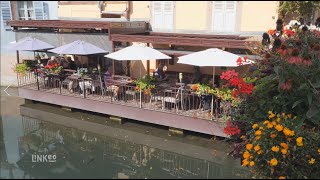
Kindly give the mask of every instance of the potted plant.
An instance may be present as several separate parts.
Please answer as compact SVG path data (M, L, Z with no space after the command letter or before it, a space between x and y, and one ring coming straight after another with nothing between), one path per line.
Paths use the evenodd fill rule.
M15 71L18 75L19 76L26 76L28 71L31 69L24 63L20 63L22 64L17 64L15 68L14 69L14 73Z

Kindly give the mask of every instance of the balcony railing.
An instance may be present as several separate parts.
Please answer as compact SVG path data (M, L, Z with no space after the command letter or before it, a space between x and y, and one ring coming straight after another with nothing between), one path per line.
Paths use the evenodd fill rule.
M237 111L231 107L231 103L222 101L216 98L212 95L198 95L186 86L177 86L164 89L155 89L148 93L137 91L135 84L129 84L124 81L118 80L112 80L105 82L99 79L79 78L60 77L56 75L43 76L37 75L33 72L29 72L25 77L18 76L18 83L20 88L25 88L50 93L87 99L109 103L117 104L150 110L176 114L183 116L187 116L200 119L213 120L221 123L225 122L224 116Z

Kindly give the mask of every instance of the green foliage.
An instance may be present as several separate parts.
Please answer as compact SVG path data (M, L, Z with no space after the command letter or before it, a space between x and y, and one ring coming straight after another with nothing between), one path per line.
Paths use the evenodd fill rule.
M24 63L20 64L17 64L14 70L14 73L15 71L18 75L22 76L26 76L28 71L31 69Z
M145 76L133 82L137 83L136 84L136 91L138 92L142 91L146 94L152 94L152 90L155 89L155 84L157 81L155 77L147 76Z
M294 13L299 15L299 17L306 18L310 18L312 14L315 10L320 9L320 1L280 1L280 5L279 10L280 13L285 15L289 13Z

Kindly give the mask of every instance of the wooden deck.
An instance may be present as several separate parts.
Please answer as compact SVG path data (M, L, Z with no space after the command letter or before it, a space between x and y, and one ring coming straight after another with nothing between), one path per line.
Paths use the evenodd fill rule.
M193 109L185 110L172 108L170 109L162 107L162 101L143 101L141 109L139 102L136 100L129 99L125 101L123 100L114 100L109 96L105 96L94 94L87 94L85 97L79 93L71 93L65 89L55 88L48 88L48 89L41 87L39 91L34 84L29 84L18 88L20 96L27 99L53 104L79 109L126 118L156 124L207 134L223 137L227 137L223 132L223 123L219 122L219 119L211 120L211 116L208 110L204 111L200 109Z

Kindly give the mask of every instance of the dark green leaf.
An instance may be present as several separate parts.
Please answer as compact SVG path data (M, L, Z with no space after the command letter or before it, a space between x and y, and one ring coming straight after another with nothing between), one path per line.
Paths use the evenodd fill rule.
M310 107L312 103L312 94L309 93L307 96L309 105Z
M307 118L309 118L309 119L316 115L316 114L320 112L320 108L315 105L311 106L311 108L307 111L306 116L307 114Z
M301 99L297 101L293 104L292 109L294 108L299 104L305 100L303 99Z

